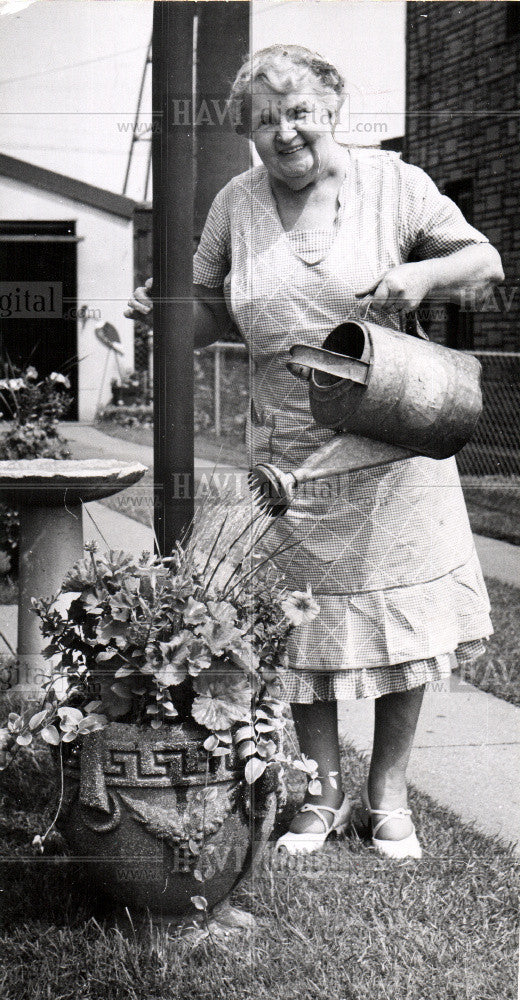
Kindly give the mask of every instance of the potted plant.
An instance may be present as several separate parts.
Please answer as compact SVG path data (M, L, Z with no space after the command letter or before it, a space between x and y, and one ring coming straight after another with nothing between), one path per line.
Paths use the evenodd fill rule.
M166 559L144 554L139 561L121 551L100 555L93 544L86 546L88 556L71 568L57 597L70 601L66 609L56 607L56 597L34 603L49 641L45 654L54 659L53 674L42 708L27 719L12 713L0 739L5 764L17 747L29 747L37 735L56 748L62 767L62 791L58 825L74 852L90 859L90 877L97 886L123 904L178 916L198 907L206 911L225 898L251 864L255 854L267 839L273 825L282 764L291 762L282 749L285 709L276 668L284 664L286 641L292 627L313 619L319 610L310 593L291 593L266 570L269 560L256 553L273 520L247 503L205 501L190 536ZM313 779L315 762L295 761ZM45 837L34 838L41 849Z
M114 405L119 406L138 402L144 395L142 383L142 377L136 372L127 372L120 380L114 379L111 382L112 400Z
M67 442L59 435L58 424L70 408L72 401L70 380L64 375L57 372L41 377L32 365L23 370L11 366L11 377L0 378L0 417L10 422L1 439L1 457L10 459L40 457L64 458L69 457Z

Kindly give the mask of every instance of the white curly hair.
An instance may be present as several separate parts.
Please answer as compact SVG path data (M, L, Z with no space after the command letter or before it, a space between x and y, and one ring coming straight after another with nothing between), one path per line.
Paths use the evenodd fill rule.
M336 119L345 98L345 81L337 69L318 53L301 46L276 44L258 51L247 58L240 69L233 83L228 101L228 110L235 129L238 133L246 133L250 126L251 98L254 83L262 80L272 91L281 94L299 90L304 79L311 79L313 91L319 93L331 115L332 120Z

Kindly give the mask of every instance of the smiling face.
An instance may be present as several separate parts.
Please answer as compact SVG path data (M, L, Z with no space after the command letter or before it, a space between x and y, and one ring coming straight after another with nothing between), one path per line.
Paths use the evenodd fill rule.
M283 182L294 190L299 190L314 182L333 163L337 147L333 135L333 114L326 94L316 91L307 77L298 90L281 94L270 88L265 82L257 81L253 87L251 110L252 139L259 154L271 177Z

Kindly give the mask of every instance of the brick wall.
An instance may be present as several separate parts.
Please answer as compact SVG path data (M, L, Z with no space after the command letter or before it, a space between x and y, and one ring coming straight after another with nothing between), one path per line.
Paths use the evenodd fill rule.
M407 126L403 158L425 169L441 189L462 200L473 224L488 237L501 253L507 282L470 320L434 310L429 332L436 339L477 349L520 350L520 24L514 8L520 5L482 0L459 3L449 0L407 3Z

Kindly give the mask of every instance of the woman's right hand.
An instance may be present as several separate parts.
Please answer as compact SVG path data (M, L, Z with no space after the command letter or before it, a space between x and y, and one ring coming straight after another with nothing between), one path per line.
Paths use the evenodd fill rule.
M128 306L124 311L124 315L129 318L135 320L140 320L151 326L153 319L153 303L148 293L152 290L152 278L148 278L145 285L137 288L128 302Z

